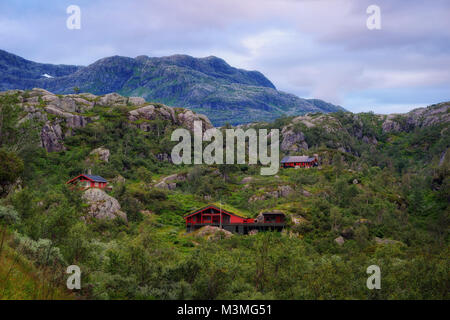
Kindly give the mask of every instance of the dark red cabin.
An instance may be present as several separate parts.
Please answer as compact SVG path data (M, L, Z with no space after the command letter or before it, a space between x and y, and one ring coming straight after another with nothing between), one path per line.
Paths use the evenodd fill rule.
M70 184L76 186L77 186L83 189L92 188L98 188L103 189L107 187L108 181L102 177L100 176L84 174L82 174L66 182L66 184Z
M288 156L284 157L281 161L281 167L286 168L293 167L308 168L316 166L318 166L318 157L315 155L314 157L304 156Z
M276 230L281 231L285 224L285 217L283 213L269 213L271 212L262 213L261 217L263 217L262 221L258 221L258 219L246 218L214 205L208 205L185 216L187 233L193 231L207 225L214 226L236 233L245 234L253 230L263 231L266 230Z

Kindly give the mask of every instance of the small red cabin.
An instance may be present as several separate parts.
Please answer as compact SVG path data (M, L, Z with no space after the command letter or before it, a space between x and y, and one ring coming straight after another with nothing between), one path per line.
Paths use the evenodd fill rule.
M186 224L187 233L193 231L207 225L215 226L233 232L243 234L248 234L249 231L254 230L274 230L281 231L285 224L285 217L283 213L272 213L268 212L262 214L263 218L261 222L256 220L258 219L246 218L214 205L209 205L188 214L184 217Z
M66 184L69 184L80 187L83 189L92 188L98 188L103 189L107 187L108 181L102 177L100 176L86 174L82 174L68 181Z
M288 156L284 157L281 161L281 167L286 168L293 167L308 168L316 166L318 166L318 158L316 154L314 157L304 156Z

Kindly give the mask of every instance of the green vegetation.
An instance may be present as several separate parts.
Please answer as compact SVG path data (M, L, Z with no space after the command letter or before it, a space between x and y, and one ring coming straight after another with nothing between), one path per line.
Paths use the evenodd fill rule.
M380 118L373 114L354 115L347 113L330 114L322 126L308 127L299 123L293 126L303 133L309 146L308 154L319 153L322 167L310 169L283 169L275 176L259 176L259 166L247 165L223 166L176 166L155 157L171 150L170 134L175 127L162 120L152 120L149 131L141 131L127 119L127 113L132 107L96 107L88 112L99 118L65 137L63 151L48 153L36 143L40 128L36 121L26 121L16 126L23 113L13 96L3 95L0 100L2 118L0 124L0 172L3 194L0 200L0 233L3 237L0 252L0 299L61 298L122 299L448 299L450 261L449 242L450 153L442 154L449 148L448 122L409 131L383 132ZM286 213L289 221L284 232L208 239L197 234L185 234L183 215L209 203L215 203L243 216L256 217L261 210L279 209ZM81 218L87 214L88 206L82 199L82 192L66 187L65 182L87 169L106 178L114 188L108 193L118 200L129 221L92 219L88 224ZM80 265L82 272L82 290L72 295L65 289L65 268L72 264ZM382 290L368 290L366 268L373 263L381 267ZM186 178L176 182L174 190L156 188L155 184L165 177L175 173ZM281 128L292 123L292 118L285 117L269 124L257 124L257 128ZM108 163L89 155L97 147L107 148L111 153ZM334 239L342 235L345 241L341 246ZM365 142L362 136L376 139L376 143ZM336 128L334 133L326 132L325 127ZM283 187L290 192L280 194Z

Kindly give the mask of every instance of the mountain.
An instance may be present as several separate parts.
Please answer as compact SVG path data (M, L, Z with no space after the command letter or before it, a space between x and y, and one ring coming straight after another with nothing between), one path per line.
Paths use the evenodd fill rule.
M42 88L58 94L74 93L74 88L78 87L81 91L99 95L115 92L127 96L138 96L150 101L160 102L171 106L188 108L208 116L215 125L234 124L273 120L283 115L297 115L309 112L332 112L342 110L344 108L316 99L305 99L277 90L273 83L258 71L248 71L231 67L222 59L212 56L204 58L196 58L185 55L175 55L164 57L155 57L139 56L135 58L116 56L101 59L86 67L61 65L42 64L29 61L0 49L0 90Z

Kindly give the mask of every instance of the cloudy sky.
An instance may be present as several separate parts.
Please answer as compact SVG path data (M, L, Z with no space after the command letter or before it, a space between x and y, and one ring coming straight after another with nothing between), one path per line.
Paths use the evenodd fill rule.
M105 56L118 55L134 57L141 55L158 56L180 53L200 57L213 55L223 58L232 66L262 72L281 90L307 98L314 97L341 105L354 112L371 110L378 113L405 112L413 108L450 100L450 1L444 0L422 1L364 0L93 0L0 0L0 48L28 59L39 62L87 65ZM69 5L78 5L81 10L81 30L69 30L66 26L67 15L66 10ZM370 15L366 11L370 5L378 5L381 13L381 30L368 30L366 23Z

